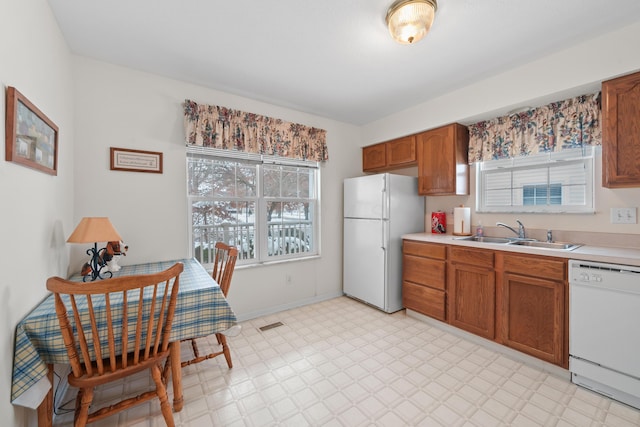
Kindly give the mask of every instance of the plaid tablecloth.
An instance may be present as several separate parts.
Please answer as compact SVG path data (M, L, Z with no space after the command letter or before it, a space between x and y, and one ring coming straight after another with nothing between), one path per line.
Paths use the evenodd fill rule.
M11 398L13 404L35 408L39 405L51 386L47 378L48 364L69 364L55 309L53 295L49 295L16 326ZM236 324L237 319L218 285L200 264L194 259L179 260L124 266L113 277L161 272L177 262L184 263L184 270L180 276L180 285L170 341L205 336L225 331ZM81 282L83 277L77 275L70 279Z

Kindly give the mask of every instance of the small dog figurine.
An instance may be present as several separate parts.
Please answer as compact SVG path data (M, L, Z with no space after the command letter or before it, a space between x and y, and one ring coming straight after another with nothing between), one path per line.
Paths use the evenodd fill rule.
M117 272L122 268L118 264L119 256L126 256L126 252L128 249L128 245L126 245L121 241L112 241L107 243L106 247L101 249L98 253L97 265L96 266L98 272L94 273L94 268L91 262L86 262L81 269L81 275L85 277L85 278L90 275L97 274L97 277L104 278L101 276L102 272Z
M81 275L83 276L87 276L91 274L93 269L92 268L90 264L91 263L86 262L83 266L81 270Z
M121 256L126 256L126 252L128 249L128 245L126 245L121 241L111 241L113 242L108 242L102 257L102 262L107 264L106 271L117 272L122 268L117 264Z

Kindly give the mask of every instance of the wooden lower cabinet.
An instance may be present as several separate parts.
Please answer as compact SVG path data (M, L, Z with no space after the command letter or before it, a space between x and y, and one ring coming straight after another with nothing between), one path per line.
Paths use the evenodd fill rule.
M493 252L484 250L458 247L451 246L449 254L448 279L448 320L450 324L488 339L494 339L495 335L495 274L493 266Z
M567 260L560 258L450 245L403 240L403 305L407 308L445 322L451 325L540 359L568 369L568 297Z
M496 266L499 271L499 308L498 312L500 328L498 341L510 347L551 363L568 368L568 314L566 308L566 303L568 284L566 280L566 261L552 258L544 257L498 254Z
M445 300L445 292L442 290L438 290L425 286L407 281L403 281L403 306L407 308L442 321L446 321Z
M442 321L446 321L446 295L445 291L446 283L445 279L446 267L446 246L437 244L404 240L403 245L403 272L402 295L403 306L407 308Z

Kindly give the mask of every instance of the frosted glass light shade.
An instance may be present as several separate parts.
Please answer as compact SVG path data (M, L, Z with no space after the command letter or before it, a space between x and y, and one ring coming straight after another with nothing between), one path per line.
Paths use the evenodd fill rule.
M402 44L412 44L417 42L423 38L428 32L432 25L437 7L436 0L399 0L392 4L387 13L386 20L390 33L394 40Z
M100 242L121 241L122 239L107 217L84 217L66 241L70 243L91 243Z

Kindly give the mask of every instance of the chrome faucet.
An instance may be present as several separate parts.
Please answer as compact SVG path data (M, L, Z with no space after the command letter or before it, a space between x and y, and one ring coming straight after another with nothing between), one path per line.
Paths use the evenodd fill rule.
M496 223L496 226L501 226L506 228L510 230L515 234L521 239L525 239L526 238L525 233L525 228L523 224L520 220L515 220L518 224L518 229L517 231L513 228L505 223L499 222Z

